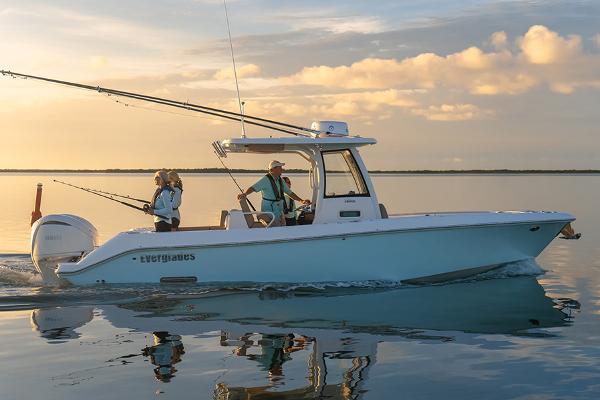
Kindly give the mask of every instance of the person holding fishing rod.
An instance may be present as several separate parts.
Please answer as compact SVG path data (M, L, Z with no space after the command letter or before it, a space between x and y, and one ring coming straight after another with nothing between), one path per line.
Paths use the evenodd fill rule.
M182 203L182 198L183 186L182 181L177 172L173 171L169 171L168 173L169 185L173 191L172 204L173 208L172 221L172 231L176 231L178 229L181 220L179 208Z
M155 173L154 178L155 183L158 187L154 194L150 204L145 204L143 208L146 213L154 216L154 221L156 232L170 232L172 228L172 222L173 206L172 197L173 189L168 185L169 180L167 172L163 170L160 170Z

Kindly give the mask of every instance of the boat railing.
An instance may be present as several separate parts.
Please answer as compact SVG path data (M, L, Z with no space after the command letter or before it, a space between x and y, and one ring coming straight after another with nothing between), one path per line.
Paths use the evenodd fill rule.
M445 211L423 212L397 213L391 213L387 215L390 217L396 217L419 216L444 216L453 215L460 214L458 215L473 214L485 214L500 213L504 213L501 211L495 211L485 210L483 211Z

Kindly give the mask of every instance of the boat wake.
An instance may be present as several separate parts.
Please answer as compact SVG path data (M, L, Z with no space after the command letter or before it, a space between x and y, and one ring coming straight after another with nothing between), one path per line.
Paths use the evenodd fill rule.
M546 271L533 259L529 259L503 265L496 269L475 276L476 279L497 279L524 276L535 276L544 274Z
M35 270L30 257L28 254L12 254L8 255L0 255L0 285L11 286L42 286L43 284L41 277Z

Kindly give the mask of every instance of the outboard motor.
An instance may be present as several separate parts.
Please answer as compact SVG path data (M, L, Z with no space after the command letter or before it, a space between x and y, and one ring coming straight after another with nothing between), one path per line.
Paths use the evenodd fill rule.
M94 249L97 245L97 230L90 222L78 216L67 214L56 214L44 216L32 225L31 238L31 257L36 268L41 275L45 284L56 285L61 283L60 278L56 275L55 271L59 263L66 262L76 262Z

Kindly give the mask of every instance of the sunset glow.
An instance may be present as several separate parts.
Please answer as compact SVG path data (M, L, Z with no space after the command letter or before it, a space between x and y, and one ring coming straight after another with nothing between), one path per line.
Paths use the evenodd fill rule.
M325 10L316 2L230 2L230 16L241 94L249 114L310 126L310 121L333 119L348 121L352 133L377 138L381 144L374 154L364 151L373 169L463 169L526 168L545 169L600 168L597 106L600 99L600 31L593 16L600 14L600 5L592 1L536 3L521 1L480 1L430 9L419 2L378 2L376 6L331 1ZM83 3L64 0L50 3L36 1L0 2L0 68L220 107L235 111L237 104L222 3L215 1L179 1L150 5L143 1ZM218 166L209 144L216 139L239 135L239 125L153 105L128 101L129 107L106 96L37 82L3 77L0 81L0 168L150 168L166 165L189 168ZM232 167L255 168L264 161L231 160ZM271 133L249 127L251 136L265 136Z

